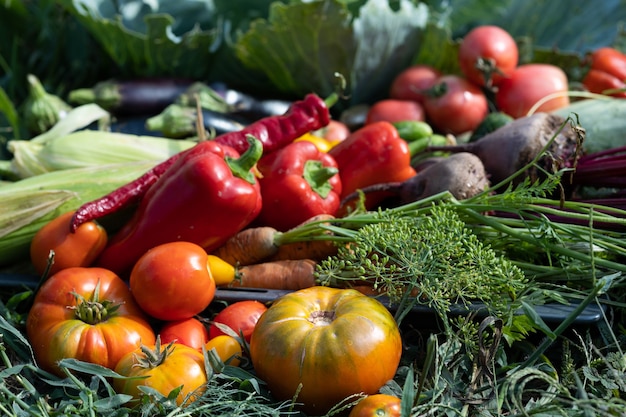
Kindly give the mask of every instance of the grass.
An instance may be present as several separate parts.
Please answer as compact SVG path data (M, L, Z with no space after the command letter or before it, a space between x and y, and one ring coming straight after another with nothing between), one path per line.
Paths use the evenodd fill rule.
M493 316L482 318L467 316L440 317L428 326L417 316L407 316L402 327L405 351L395 378L382 388L381 392L399 395L412 416L524 416L528 415L597 416L618 416L626 412L626 357L623 352L624 334L620 324L610 320L614 311L597 324L588 328L568 324L555 329L553 338L536 333L511 344L506 343L502 335L502 320ZM21 331L24 318L16 301L29 293L18 292L10 302L2 304L0 355L0 412L7 416L58 416L63 415L86 416L206 416L229 415L276 416L301 415L291 402L279 402L273 399L247 362L239 368L219 364L201 397L186 407L178 407L173 399L148 390L142 403L130 409L124 402L128 399L112 390L110 378L116 376L112 371L95 365L71 360L62 361L67 376L62 378L51 375L37 367L28 342ZM617 302L612 308L622 311L626 305ZM341 415L342 405L328 415ZM601 302L596 296L589 296L589 302Z

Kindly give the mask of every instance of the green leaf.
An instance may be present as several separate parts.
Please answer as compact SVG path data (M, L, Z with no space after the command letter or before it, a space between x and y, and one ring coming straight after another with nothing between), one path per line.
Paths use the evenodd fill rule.
M507 30L515 37L524 36L531 37L534 45L547 48L554 48L559 50L584 52L600 46L610 45L618 41L621 29L621 23L626 20L626 9L621 0L606 0L599 2L591 2L587 0L572 0L564 2L549 0L455 0L450 8L450 2L446 0L434 0L429 2L434 8L449 14L455 36L460 36L468 31L471 27L483 24L495 24Z
M96 375L101 376L107 378L113 378L120 377L120 374L117 373L110 369L100 365L72 358L64 358L59 361L59 367L92 375Z
M13 104L3 88L0 86L0 112L4 114L11 127L13 134L14 139L20 139L19 122L19 117L17 112Z
M409 1L400 1L399 7L397 11L392 10L387 0L369 0L359 11L359 17L354 20L353 25L357 49L354 61L352 103L370 102L387 97L391 80L404 69L411 64L416 51L420 49L423 31L427 24L429 12L425 4L420 3L416 5Z
M199 23L192 27L184 23L189 21L194 9L179 9L185 4L190 4L196 2L159 2L172 6L148 10L141 9L129 16L130 11L126 10L126 14L121 13L124 9L118 10L110 1L90 2L78 0L61 0L62 5L75 14L78 19L100 43L116 64L133 76L173 76L200 79L206 74L214 63L211 59L211 48L218 38L215 28L202 29ZM200 13L195 18L214 15L211 8ZM182 5L178 8L174 7L177 3ZM211 23L205 22L206 27Z
M334 89L336 71L347 77L351 70L355 52L355 46L350 16L346 8L337 0L321 2L317 1L306 4L298 4L286 5L279 3L272 4L268 19L258 19L252 22L248 31L242 35L234 46L236 55L248 69L264 72L279 92L301 96L313 91L321 95L329 95Z
M12 351L20 356L24 360L35 361L32 349L28 341L23 334L10 323L2 316L0 316L0 334L2 334L3 343L5 343Z
M304 3L295 2L289 5L273 3L268 19L258 19L252 22L249 30L242 35L234 46L237 58L249 69L265 74L279 92L294 96L300 96L313 91L320 95L330 95L335 89L337 72L347 79L351 103L370 102L386 96L392 79L410 64L419 45L421 32L426 26L428 18L428 8L422 3L415 5L409 1L400 1L395 11L386 0L368 0L358 11L358 16L354 18L345 2L335 0Z
M522 299L520 300L523 311L536 326L539 329L546 334L546 336L552 340L553 340L557 337L554 333L544 321L533 307Z

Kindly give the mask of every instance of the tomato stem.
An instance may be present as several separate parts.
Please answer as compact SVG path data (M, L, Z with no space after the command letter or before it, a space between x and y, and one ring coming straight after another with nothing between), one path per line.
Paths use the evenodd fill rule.
M166 359L170 355L174 348L174 342L169 343L163 349L161 345L160 335L157 336L153 350L145 345L140 345L140 349L143 355L137 355L137 366L150 369L155 368L162 364Z
M317 310L312 312L309 317L309 321L316 326L324 326L328 325L335 319L336 315L334 311L324 310Z
M87 299L81 295L73 292L76 301L76 305L68 308L75 310L75 317L79 320L92 325L105 321L114 314L119 307L119 304L114 304L107 300L99 301L100 282L99 280L90 299Z

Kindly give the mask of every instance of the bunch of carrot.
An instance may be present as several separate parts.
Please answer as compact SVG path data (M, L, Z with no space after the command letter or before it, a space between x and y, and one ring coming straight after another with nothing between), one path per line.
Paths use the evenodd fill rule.
M296 290L310 287L316 285L315 269L318 262L337 253L337 247L333 240L320 234L322 229L317 226L321 224L329 224L335 217L326 214L315 216L293 229L283 232L269 226L255 226L247 228L232 236L221 246L211 253L235 267L235 279L231 282L222 286L290 290Z

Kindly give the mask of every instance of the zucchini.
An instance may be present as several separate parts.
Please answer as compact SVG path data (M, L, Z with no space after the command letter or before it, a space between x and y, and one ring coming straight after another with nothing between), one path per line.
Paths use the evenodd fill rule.
M481 138L487 134L492 132L500 128L513 121L513 117L510 116L505 113L501 112L492 112L487 115L473 132L467 142L473 142Z

